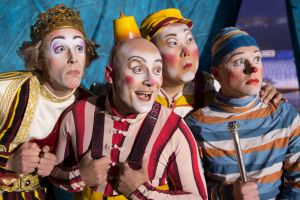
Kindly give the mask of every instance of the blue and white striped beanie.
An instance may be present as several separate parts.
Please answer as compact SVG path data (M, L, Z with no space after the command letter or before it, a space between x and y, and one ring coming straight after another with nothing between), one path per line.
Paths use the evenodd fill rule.
M234 27L226 27L228 28L223 28L215 37L212 42L212 47L211 51L212 57L212 65L218 67L221 62L224 56L225 56L229 53L240 47L249 46L255 46L259 48L255 39L246 32Z

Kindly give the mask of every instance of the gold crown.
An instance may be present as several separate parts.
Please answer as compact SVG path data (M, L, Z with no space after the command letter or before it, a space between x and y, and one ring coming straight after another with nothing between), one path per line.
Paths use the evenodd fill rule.
M40 13L38 17L38 19L35 25L31 26L31 32L30 36L32 40L33 41L37 41L42 39L46 36L45 35L55 30L62 28L73 28L82 32L85 37L85 34L82 21L78 13L67 7L62 4L58 4L60 5L56 5L54 8L50 8L44 13Z

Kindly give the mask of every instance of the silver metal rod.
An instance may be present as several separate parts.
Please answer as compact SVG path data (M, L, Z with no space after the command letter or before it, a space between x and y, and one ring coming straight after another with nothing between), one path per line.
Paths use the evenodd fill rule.
M228 123L228 129L230 132L232 136L236 152L237 158L238 163L240 172L241 178L242 183L246 183L247 181L246 171L243 159L243 157L241 149L239 137L238 132L239 124L235 121L233 121Z

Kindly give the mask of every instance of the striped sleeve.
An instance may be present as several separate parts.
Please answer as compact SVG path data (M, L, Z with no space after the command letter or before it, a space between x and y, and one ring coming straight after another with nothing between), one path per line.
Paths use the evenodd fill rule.
M55 148L57 160L58 165L54 167L49 178L52 183L58 187L64 190L71 192L77 192L82 190L86 186L82 179L80 175L79 168L73 147L70 134L69 133L69 128L74 121L72 114L68 109L62 116L57 125L59 128L59 134L56 149Z
M217 182L207 180L207 190L211 200L212 200L233 199L232 192L233 194L232 184L224 185ZM201 141L204 139L202 138L201 137L201 126L198 121L192 116L194 115L190 115L186 117L185 120L194 136L196 140ZM204 156L203 155L203 152L202 152L200 147L199 146L200 155Z
M2 182L2 178L1 180L2 175L6 175L14 172L11 172L13 171L7 169L6 167L9 157L11 154L11 152L0 152L0 183Z
M288 147L284 164L283 166L284 170L283 174L285 179L284 186L280 194L281 198L294 199L300 199L300 119L299 115L295 109L291 108L286 117L286 122L289 127L290 127L291 131L290 131Z
M132 199L170 199L174 200L185 199L193 199L197 200L202 199L207 199L206 183L204 177L196 142L187 126L182 119L177 128L171 138L164 147L165 149L168 148L173 149L173 153L170 156L169 161L167 168L167 173L170 178L175 189L168 191L159 190L152 185L150 181L147 182L140 186L131 196ZM162 140L158 137L157 141L161 142ZM154 148L156 149L154 144Z
M27 106L27 101L22 101L22 99L27 99L28 97L29 86L29 82L27 82L20 87L14 88L15 86L19 86L18 81L8 81L4 82L1 82L0 89L0 136L1 143L0 146L0 174L10 172L12 171L7 170L6 166L9 159L9 156L13 155L14 151L8 151L8 147L12 140L15 136L23 120L23 116ZM15 93L11 91L16 91L14 96L10 96ZM8 101L12 104L7 104Z
M0 175L2 171L6 171L6 165L8 161L9 157L11 154L11 152L0 152Z
M60 166L56 166L51 173L51 175L50 179L53 184L62 189L71 192L78 192L82 190L86 186L84 182L83 182L79 171L78 166L69 169L63 168L58 167Z

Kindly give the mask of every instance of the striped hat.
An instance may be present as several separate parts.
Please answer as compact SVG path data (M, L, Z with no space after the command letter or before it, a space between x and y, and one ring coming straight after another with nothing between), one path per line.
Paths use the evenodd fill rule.
M180 23L185 24L190 28L192 28L193 24L191 20L184 18L179 10L174 8L170 8L168 9L161 10L159 11L151 14L146 17L141 24L140 29L143 38L150 40L164 27L170 24L176 23Z
M212 47L211 51L212 57L212 62L213 66L218 66L221 62L224 56L225 56L229 53L240 47L249 46L255 46L259 48L255 39L246 32L234 27L226 27L228 28L223 28L215 37L212 42Z

